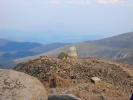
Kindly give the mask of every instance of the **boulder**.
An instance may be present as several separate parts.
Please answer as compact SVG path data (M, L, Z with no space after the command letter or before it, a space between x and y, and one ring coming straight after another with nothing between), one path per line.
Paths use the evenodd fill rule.
M6 70L0 69L0 100L48 100L47 94L45 89L41 82L37 79L24 73L15 71L13 70Z

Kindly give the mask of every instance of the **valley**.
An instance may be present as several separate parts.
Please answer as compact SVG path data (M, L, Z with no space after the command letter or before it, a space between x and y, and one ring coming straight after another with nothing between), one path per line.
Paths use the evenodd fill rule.
M13 61L16 59L25 57L30 56L36 55L42 53L50 51L57 48L65 45L69 44L71 43L58 43L46 44L31 42L24 42L12 41L4 39L0 39L0 68L9 69L16 65L17 64Z

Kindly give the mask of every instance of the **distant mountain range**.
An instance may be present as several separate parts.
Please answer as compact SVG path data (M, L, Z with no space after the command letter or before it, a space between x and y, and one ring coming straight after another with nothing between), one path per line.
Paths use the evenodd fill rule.
M54 57L58 57L59 54L68 50L70 46L74 46L77 48L78 56L81 57L88 57L92 56L95 57L99 57L117 61L126 63L133 64L133 32L128 32L130 33L126 33L116 36L107 38L99 40L92 41L88 41L77 43L72 44L68 43L59 43L45 44L29 42L23 42L11 41L3 39L0 39L0 68L11 68L17 64L17 63L24 62L42 55L50 56Z
M101 35L88 35L72 33L64 31L57 32L55 31L51 31L35 32L29 32L18 30L13 30L9 29L11 30L0 29L0 34L2 38L5 38L9 40L25 41L32 41L42 43L48 44L49 43L54 43L58 42L63 43L75 43L84 41L89 40L96 40L101 39L104 37Z
M6 52L10 51L14 51L25 50L29 50L38 46L41 46L43 44L38 43L24 42L7 42L9 43L4 44L6 45L0 46L0 51Z
M45 53L40 54L35 56L29 57L24 58L15 60L16 64L17 63L24 61L28 61L27 60L35 58L41 55L51 56L56 57L63 51L67 51L68 50L70 46L74 46L78 49L77 50L79 57L87 57L91 56L104 58L117 61L120 59L124 59L123 60L130 57L133 57L133 32L128 32L130 33L126 33L116 36L103 39L94 41L88 41L72 44L67 45L56 49ZM133 62L129 63L132 64L133 64Z
M58 43L48 44L44 44L32 42L22 42L12 41L4 39L0 39L0 68L7 68L11 67L10 68L14 66L16 64L12 61L15 59L22 58L24 57L36 55L42 53L47 52L60 47L66 45L71 44L69 43Z
M8 43L10 41L5 39L1 38L3 39L0 39L0 46L2 46Z

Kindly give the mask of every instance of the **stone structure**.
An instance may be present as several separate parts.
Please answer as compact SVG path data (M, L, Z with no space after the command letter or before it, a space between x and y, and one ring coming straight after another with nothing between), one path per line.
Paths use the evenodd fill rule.
M70 47L67 54L68 54L68 58L69 57L72 59L77 59L78 57L76 48L73 46L71 47Z
M61 52L59 56L58 55L58 59L64 60L73 59L77 59L78 57L76 48L73 46L71 46L67 52L68 53Z
M77 85L77 80L75 79L64 79L55 74L49 74L49 81L50 87L57 87L64 88L71 87Z
M121 92L128 93L131 95L131 94L133 91L133 75L132 77L133 70L133 66L131 66L114 62L104 59L92 57L85 58L79 59L72 60L74 59L66 60L61 60L56 58L44 56L40 57L33 60L29 60L28 62L18 64L15 68L14 66L14 70L20 71L28 74L37 78L46 86L44 83L47 83L47 87L49 87L50 86L49 81L49 76L47 79L47 75L49 75L52 73L56 74L55 76L51 76L52 80L56 78L52 78L53 77L57 76L56 75L64 79L64 82L67 81L71 80L72 78L77 80L79 85L81 81L82 82L90 82L90 79L94 76L98 76L101 80L102 78L102 82L106 82L107 83L112 84L115 89ZM100 86L104 89L106 85L100 83ZM63 82L59 82L57 85L58 86L61 84L59 83L63 84ZM59 77L57 81L59 81L60 78ZM52 93L50 92L48 91L48 93ZM51 81L53 81L56 83L54 80ZM98 85L93 85L96 86ZM130 70L130 74L129 72Z
M101 83L101 79L100 79L97 77L92 77L91 80L95 85L99 85L97 84Z
M57 59L66 60L70 59L66 53L63 52L62 51L58 57L59 58Z
M0 100L48 100L47 94L45 89L41 82L37 79L31 76L21 72L19 72L12 70L4 70L0 69Z

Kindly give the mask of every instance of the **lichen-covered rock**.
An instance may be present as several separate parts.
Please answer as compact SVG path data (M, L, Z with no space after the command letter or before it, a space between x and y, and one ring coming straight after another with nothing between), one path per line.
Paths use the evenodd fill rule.
M0 69L0 100L48 100L47 98L47 94L45 89L41 82L37 79L31 76L21 72L19 72L12 70L6 70Z

